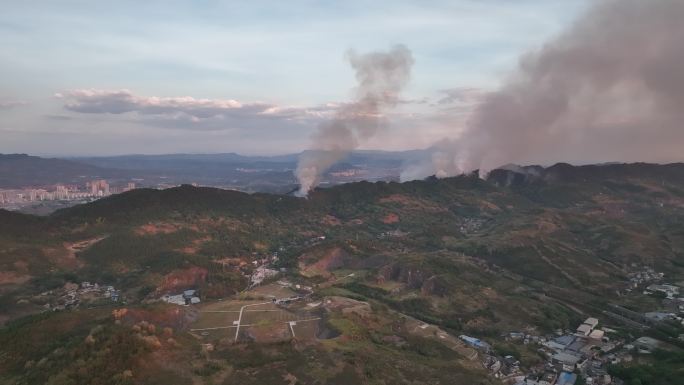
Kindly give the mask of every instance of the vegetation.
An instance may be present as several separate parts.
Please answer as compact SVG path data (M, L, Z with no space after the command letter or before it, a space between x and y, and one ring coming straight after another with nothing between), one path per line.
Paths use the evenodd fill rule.
M676 385L681 384L684 377L684 352L675 352L658 350L653 353L652 362L632 365L628 364L614 365L609 368L610 374L624 380L627 385Z
M427 337L411 335L399 327L398 315L436 325L447 332L491 338L534 326L541 332L572 328L582 319L579 313L594 313L610 300L631 306L639 303L613 294L623 288L630 268L648 265L676 280L684 277L681 257L684 253L684 179L681 165L655 167L641 165L572 168L562 164L546 170L543 177L513 176L499 169L486 180L471 176L402 183L357 183L313 191L308 199L185 186L161 191L140 189L59 211L45 218L0 211L0 314L13 320L0 329L0 383L83 384L85 373L97 373L90 384L152 383L166 377L168 383L186 384L197 378L229 384L276 383L289 374L306 383L416 383L452 383L456 372L463 384L488 383L483 374L459 362L458 355ZM273 267L286 269L287 278L314 287L317 299L337 295L372 303L373 317L333 314L327 323L341 335L314 345L291 343L265 344L220 344L210 355L185 333L183 321L174 324L173 344L158 332L142 336L159 338L162 349L131 333L131 322L116 323L110 315L115 306L24 316L41 312L50 292L85 280L118 287L130 310L142 312L151 320L168 316L163 309L141 307L140 302L192 287L199 289L203 300L226 298L246 288L246 277L262 259L279 257ZM675 379L681 358L613 368L615 375L646 384L670 384L647 376L662 372ZM519 359L523 365L534 365L540 357L516 345L502 344L494 347ZM669 339L677 336L675 329L654 330Z

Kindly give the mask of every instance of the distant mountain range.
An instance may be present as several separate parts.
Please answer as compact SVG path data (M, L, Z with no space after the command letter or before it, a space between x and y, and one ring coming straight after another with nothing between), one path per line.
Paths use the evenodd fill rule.
M298 160L302 153L268 156L248 156L235 153L223 153L221 154L198 154L128 155L105 157L80 157L68 158L71 160L101 167L134 170L173 170L177 172L192 171L199 171L206 172L206 167L242 166L246 167L279 168L289 170L296 168ZM413 150L409 151L356 151L352 153L339 164L345 167L357 165L366 165L372 167L396 167L425 153L428 150Z
M97 178L120 180L140 179L144 186L154 186L160 184L198 183L204 185L233 188L251 192L285 192L297 185L293 174L300 154L290 154L274 156L247 156L234 153L219 154L128 155L100 157L44 158L22 154L0 155L0 188L38 187L58 183L80 183ZM360 151L352 153L344 160L331 169L330 172L353 169L361 169L367 171L361 176L351 179L329 180L334 184L363 179L378 180L390 180L398 178L399 171L404 163L419 156L424 150L402 152Z
M60 183L79 183L98 178L122 178L131 173L125 171L108 168L104 168L76 161L53 158L44 158L22 154L12 154L6 155L0 154L0 188L20 188L28 186L42 186Z
M40 187L59 183L82 184L89 180L101 178L116 182L136 180L139 186L154 187L169 185L196 183L202 185L236 189L249 192L285 193L298 186L294 174L300 154L290 154L274 156L247 156L234 153L217 154L130 155L99 157L45 158L23 154L0 155L0 188ZM491 172L488 179L497 185L507 186L533 183L543 180L581 181L588 178L621 178L647 175L664 180L681 177L684 164L680 163L661 165L638 163L627 165L619 163L579 166L559 162L551 167L507 165ZM332 168L324 178L324 186L364 180L375 181L379 180L396 181L405 164L418 159L425 159L428 149L396 152L376 151L356 151ZM338 175L338 171L359 170L358 174Z

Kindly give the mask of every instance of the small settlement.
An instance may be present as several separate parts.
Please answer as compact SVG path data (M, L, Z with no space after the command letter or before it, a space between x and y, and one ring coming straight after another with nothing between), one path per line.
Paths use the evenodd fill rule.
M537 352L547 358L544 363L522 371L520 362L510 355L498 355L491 345L477 338L463 335L458 338L481 353L483 366L489 370L493 376L500 379L505 383L519 385L572 385L579 383L596 385L623 384L622 380L609 376L608 365L633 361L635 354L650 354L657 350L677 350L674 345L642 334L649 328L680 324L684 326L684 298L680 297L680 288L676 285L658 282L663 279L664 274L655 272L651 269L645 269L630 275L627 293L633 291L632 295L657 295L662 298L660 307L651 312L639 313L614 304L609 304L602 314L609 323L624 326L640 337L628 337L614 329L602 325L598 317L588 317L572 331L559 329L554 335L537 335L533 332L511 332L501 337L508 342L535 346ZM684 335L680 335L679 339L684 341ZM635 291L641 285L642 289Z
M82 305L94 306L111 302L118 302L122 300L120 291L109 285L101 285L97 283L92 283L85 281L79 284L71 282L66 283L63 287L43 292L38 296L44 299L44 309L53 311L76 308Z

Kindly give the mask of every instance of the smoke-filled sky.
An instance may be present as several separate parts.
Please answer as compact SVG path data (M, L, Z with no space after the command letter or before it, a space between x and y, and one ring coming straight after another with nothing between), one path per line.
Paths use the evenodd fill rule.
M78 155L191 152L204 153L233 151L248 154L277 154L294 152L309 148L321 124L339 117L358 95L357 73L349 65L348 51L366 54L386 51L399 44L409 48L413 61L409 82L403 86L401 96L386 113L387 127L361 143L359 147L390 150L428 147L440 140L459 137L468 117L488 92L504 87L510 73L517 68L520 57L562 34L595 0L525 0L347 1L139 1L123 0L106 2L85 0L1 1L0 24L0 153L23 152L42 155Z
M552 162L589 163L616 161L674 162L684 160L684 8L683 0L604 0L599 2L558 36L548 41L539 49L525 53L503 84L482 97L469 115L461 134L455 140L444 139L436 144L428 158L404 170L402 177L407 180L431 175L448 176L479 169L481 175L497 167L509 164L548 164Z

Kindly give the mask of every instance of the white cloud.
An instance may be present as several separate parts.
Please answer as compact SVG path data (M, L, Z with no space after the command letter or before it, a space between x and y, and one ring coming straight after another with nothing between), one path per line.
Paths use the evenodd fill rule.
M260 102L252 102L246 103L231 99L201 99L187 96L177 97L139 96L126 89L117 90L77 89L55 94L55 98L64 99L64 108L70 111L87 114L109 114L116 115L129 114L133 119L158 126L167 126L171 128L206 128L211 129L243 127L264 124L265 121L270 122L311 124L327 117L339 107L335 104L326 104L310 107L301 107L281 106Z

